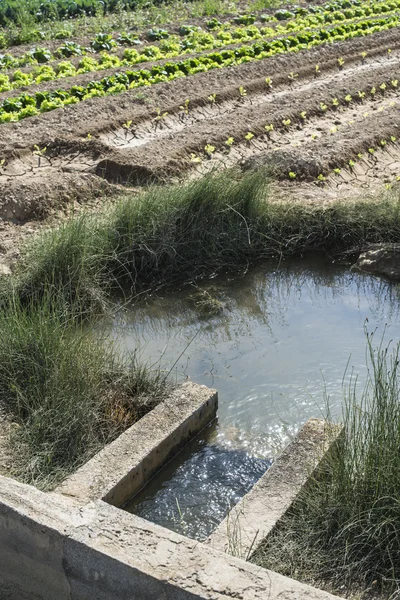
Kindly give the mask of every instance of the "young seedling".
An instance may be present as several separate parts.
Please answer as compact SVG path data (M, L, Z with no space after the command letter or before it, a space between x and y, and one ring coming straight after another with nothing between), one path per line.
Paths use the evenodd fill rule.
M297 179L296 178L297 176L295 172L289 172L288 175L291 180Z
M129 120L122 124L122 128L126 131L124 133L125 137L125 141L127 138L128 132L130 131L132 124L132 120Z
M373 97L376 93L376 87L374 86L372 87L370 92Z
M391 79L391 84L393 88L397 88L398 86L398 80L396 79L392 80Z
M47 147L40 148L38 145L34 145L33 155L37 156L38 162L38 167L42 166L41 165L41 159L44 157L47 150Z
M297 74L299 73L290 72L288 76L288 78L290 82L290 86L293 87L294 82L299 75Z
M337 59L339 70L342 70L345 62L343 58L341 57L340 57Z
M3 174L4 171L5 159L1 159L0 162L0 174Z
M351 160L350 159L348 164L351 171L352 171L355 166L355 161Z
M358 91L358 98L362 101L364 100L365 96L365 92L361 91Z
M383 139L381 141L380 139L380 143L379 141L381 147L385 147L387 143L387 141Z
M316 79L320 74L321 72L320 70L320 66L321 65L317 64L316 63L314 71Z
M337 126L332 126L330 129L330 133L333 134L337 132L338 128Z
M254 134L251 132L249 132L244 136L246 141L247 142L249 146L251 142L251 141L254 137Z
M334 167L333 172L336 175L340 175L341 171L341 169L339 168L335 168Z
M289 128L291 124L291 120L289 119L284 119L283 121L282 119L282 124L287 128Z
M361 54L362 64L365 64L365 60L367 56L367 52L363 51Z
M270 77L266 77L265 81L266 85L269 90L272 88L272 78Z
M273 124L266 124L264 128L267 134L268 139L270 139L270 136L274 128Z
M326 181L326 177L322 174L319 174L317 178L317 182L321 184L325 182Z
M205 154L206 152L207 157L211 159L212 155L215 151L216 147L210 144L207 144L204 148Z
M210 103L212 108L213 106L214 108L216 101L216 95L215 93L208 96L208 100Z
M228 148L229 151L234 143L234 139L233 137L229 137L225 142L225 144Z
M338 98L333 98L332 101L332 105L335 109L336 108L339 106L339 102Z
M202 159L194 153L191 153L191 162L194 163L201 163L202 161Z
M351 103L352 99L352 97L349 93L348 95L346 95L344 99L347 104Z
M240 86L239 89L239 95L240 101L244 101L247 95L247 93L246 89L242 86Z
M182 121L189 113L189 106L190 100L188 99L186 99L184 103L184 104L179 107L182 112L181 112L179 116Z
M397 140L398 139L394 136L390 136L390 139L392 143L395 143Z
M162 127L162 121L165 120L168 115L168 112L164 112L163 114L160 108L156 108L156 116L153 121L155 130L156 130L158 126Z
M381 90L382 94L384 94L387 87L385 83L381 83L383 84L380 84L379 89Z
M90 141L91 141L93 137L91 133L89 132L87 135L87 140Z
M322 102L320 102L320 108L322 112L325 112L327 109L328 108L326 104Z
M306 111L302 111L300 114L300 118L304 121L305 121L307 117L307 113Z

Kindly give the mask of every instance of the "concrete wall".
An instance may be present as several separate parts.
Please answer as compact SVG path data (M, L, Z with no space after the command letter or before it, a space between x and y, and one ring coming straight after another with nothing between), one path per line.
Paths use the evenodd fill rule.
M333 600L337 597L237 559L120 510L101 501L91 502L84 506L69 498L56 494L45 494L31 487L0 476L0 600L230 600Z
M274 529L286 512L293 504L301 490L315 470L328 455L341 432L341 427L329 427L323 420L309 419L300 431L273 464L231 511L209 537L206 541L214 548L241 558L246 559Z
M217 391L189 381L180 386L165 400L97 454L74 474L69 477L57 488L57 492L80 500L83 504L91 500L102 499L115 506L121 506L133 497L166 462L171 458L216 416L218 398Z

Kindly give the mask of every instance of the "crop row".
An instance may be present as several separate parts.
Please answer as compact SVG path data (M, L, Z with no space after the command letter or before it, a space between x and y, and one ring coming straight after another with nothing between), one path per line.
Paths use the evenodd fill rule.
M105 77L98 81L93 81L84 86L73 86L68 90L57 90L53 92L37 92L33 95L25 93L13 98L4 99L0 106L0 123L16 121L58 108L95 97L121 93L127 90L189 76L201 72L206 72L215 68L220 68L266 58L278 54L308 49L331 41L344 40L392 28L400 25L400 18L375 20L372 27L368 28L368 21L345 25L316 33L308 33L309 39L308 43L304 43L304 34L278 40L258 42L231 50L223 50L184 60L156 65L148 69L129 71Z
M131 49L126 49L121 59L115 55L104 52L98 60L91 56L83 56L76 65L69 61L60 61L54 68L50 65L44 65L36 67L30 72L26 72L16 69L12 75L0 74L0 93L21 87L68 77L73 77L85 73L114 68L120 68L132 66L148 61L172 58L182 55L178 48L174 48L174 43L163 46L148 46L141 52ZM286 44L290 43L290 48L301 47L305 42L310 43L315 39L315 32L304 32L294 36L286 37L287 41L274 39L272 43L279 41ZM333 30L323 30L319 32L322 38L333 42L342 39L343 33L350 30L343 24ZM369 20L356 23L366 32L377 25L382 26L384 21L379 20ZM395 15L390 15L385 18L392 23ZM206 48L206 43L203 39L203 49ZM213 48L213 43L209 41L209 47Z
M249 131L239 139L229 135L226 140L219 144L213 141L207 143L203 150L204 157L208 159L212 158L215 152L228 152L235 146L245 144L250 145L257 139L271 140L274 133L286 134L295 126L298 130L307 124L310 128L310 119L315 116L319 118L330 112L335 113L341 109L347 109L355 103L361 104L368 100L374 100L378 97L383 98L387 94L397 94L399 87L399 80L392 79L383 81L356 91L351 94L347 93L317 102L312 110L293 113L284 117L277 118L267 123L262 128L258 125L253 131ZM202 161L202 157L191 153L191 162L198 163ZM329 134L333 135L338 132L339 126L333 125L329 130ZM379 144L383 148L388 141L394 142L393 135L389 140L382 139ZM367 110L363 115L363 119L370 118L374 114ZM321 136L313 133L312 140ZM378 109L379 113L384 110L383 106ZM392 101L389 106L394 106L396 102ZM354 121L349 121L350 125ZM349 166L354 166L354 162Z
M321 172L313 177L308 173L298 172L291 170L285 172L275 173L281 178L285 178L291 181L306 179L308 180L313 179L315 183L321 186L325 185L328 177L343 176L344 171L354 174L356 167L364 161L376 161L378 156L379 151L386 150L391 145L398 146L398 136L393 134L397 133L394 128L392 135L382 135L378 142L368 144L364 151L353 154L340 153L336 160L330 168L321 168ZM262 137L257 138L252 132L248 132L241 140L237 140L232 137L228 137L223 148L218 148L211 144L207 144L204 148L202 156L192 153L190 160L192 164L197 165L201 163L203 159L208 160L215 158L226 168L230 164L229 155L235 143L237 143L239 148L245 146L249 147L257 139L263 141ZM392 187L389 183L384 186L388 189ZM270 131L271 125L266 125L266 129ZM400 175L397 175L396 182L400 181Z
M50 20L72 18L84 14L89 16L110 12L117 8L127 10L137 7L137 0L24 0L24 12L30 14L32 20L38 23ZM21 5L19 0L0 0L0 26L5 27L11 22L19 22L21 11ZM284 10L277 10L272 18L276 20L282 20L290 18L299 13L303 14L307 12L303 7L294 7L292 11ZM327 10L333 11L342 8L349 8L359 3L359 0L339 0L328 3ZM254 15L245 15L246 23L251 21ZM312 7L310 12L320 12L319 7Z
M298 14L295 19L274 28L270 27L258 27L252 24L229 29L229 24L220 24L214 34L193 26L182 26L178 35L170 35L167 31L154 27L147 32L147 39L151 41L161 40L160 46L149 46L140 52L135 50L128 52L127 57L132 62L134 56L137 63L152 60L175 57L187 53L193 53L263 38L289 34L295 32L300 32L326 24L333 24L385 13L389 16L400 7L400 0L391 0L387 3L383 2L371 5L370 2L364 2L355 8L331 12L326 10L320 14L304 17ZM136 46L142 43L136 35L123 33L114 39L111 34L100 33L96 35L87 48L76 42L65 42L53 53L46 49L38 47L31 50L18 57L14 57L10 54L0 55L0 69L17 68L29 65L35 65L73 56L80 56L93 52L109 51L119 46ZM103 62L109 63L109 59L100 59L98 65L100 69Z

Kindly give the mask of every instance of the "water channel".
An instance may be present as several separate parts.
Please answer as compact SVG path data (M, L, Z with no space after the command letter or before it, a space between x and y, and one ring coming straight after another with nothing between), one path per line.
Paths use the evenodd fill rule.
M359 376L361 390L366 374L366 347L365 326L379 340L384 331L386 341L399 339L400 287L380 279L352 272L347 267L318 256L279 264L276 260L263 263L240 277L213 279L200 286L221 303L222 310L213 316L200 315L195 299L199 293L191 287L157 296L133 307L120 311L112 324L113 335L125 349L140 349L140 357L152 364L159 364L178 381L188 378L219 390L218 419L188 446L126 506L127 510L193 538L202 540L209 535L235 503L246 493L269 466L275 456L308 418L324 415L327 397L333 416L340 418L343 393L343 379L347 368L346 381L352 371Z

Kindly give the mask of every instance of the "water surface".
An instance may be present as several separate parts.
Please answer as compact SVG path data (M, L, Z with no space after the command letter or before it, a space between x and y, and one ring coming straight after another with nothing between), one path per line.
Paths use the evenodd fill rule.
M378 338L385 331L386 340L399 338L399 290L397 286L376 278L351 272L345 267L318 258L280 263L276 261L265 263L238 278L219 278L201 285L224 306L220 314L210 317L200 315L192 297L195 290L190 288L152 298L140 305L121 312L113 324L113 332L124 348L139 349L142 358L161 366L179 381L186 378L217 388L219 395L218 422L209 428L169 465L127 508L139 515L198 539L204 539L224 517L228 508L237 502L269 466L274 456L308 418L322 416L328 395L332 413L340 419L344 373L358 373L361 383L366 374L366 350L365 327Z

